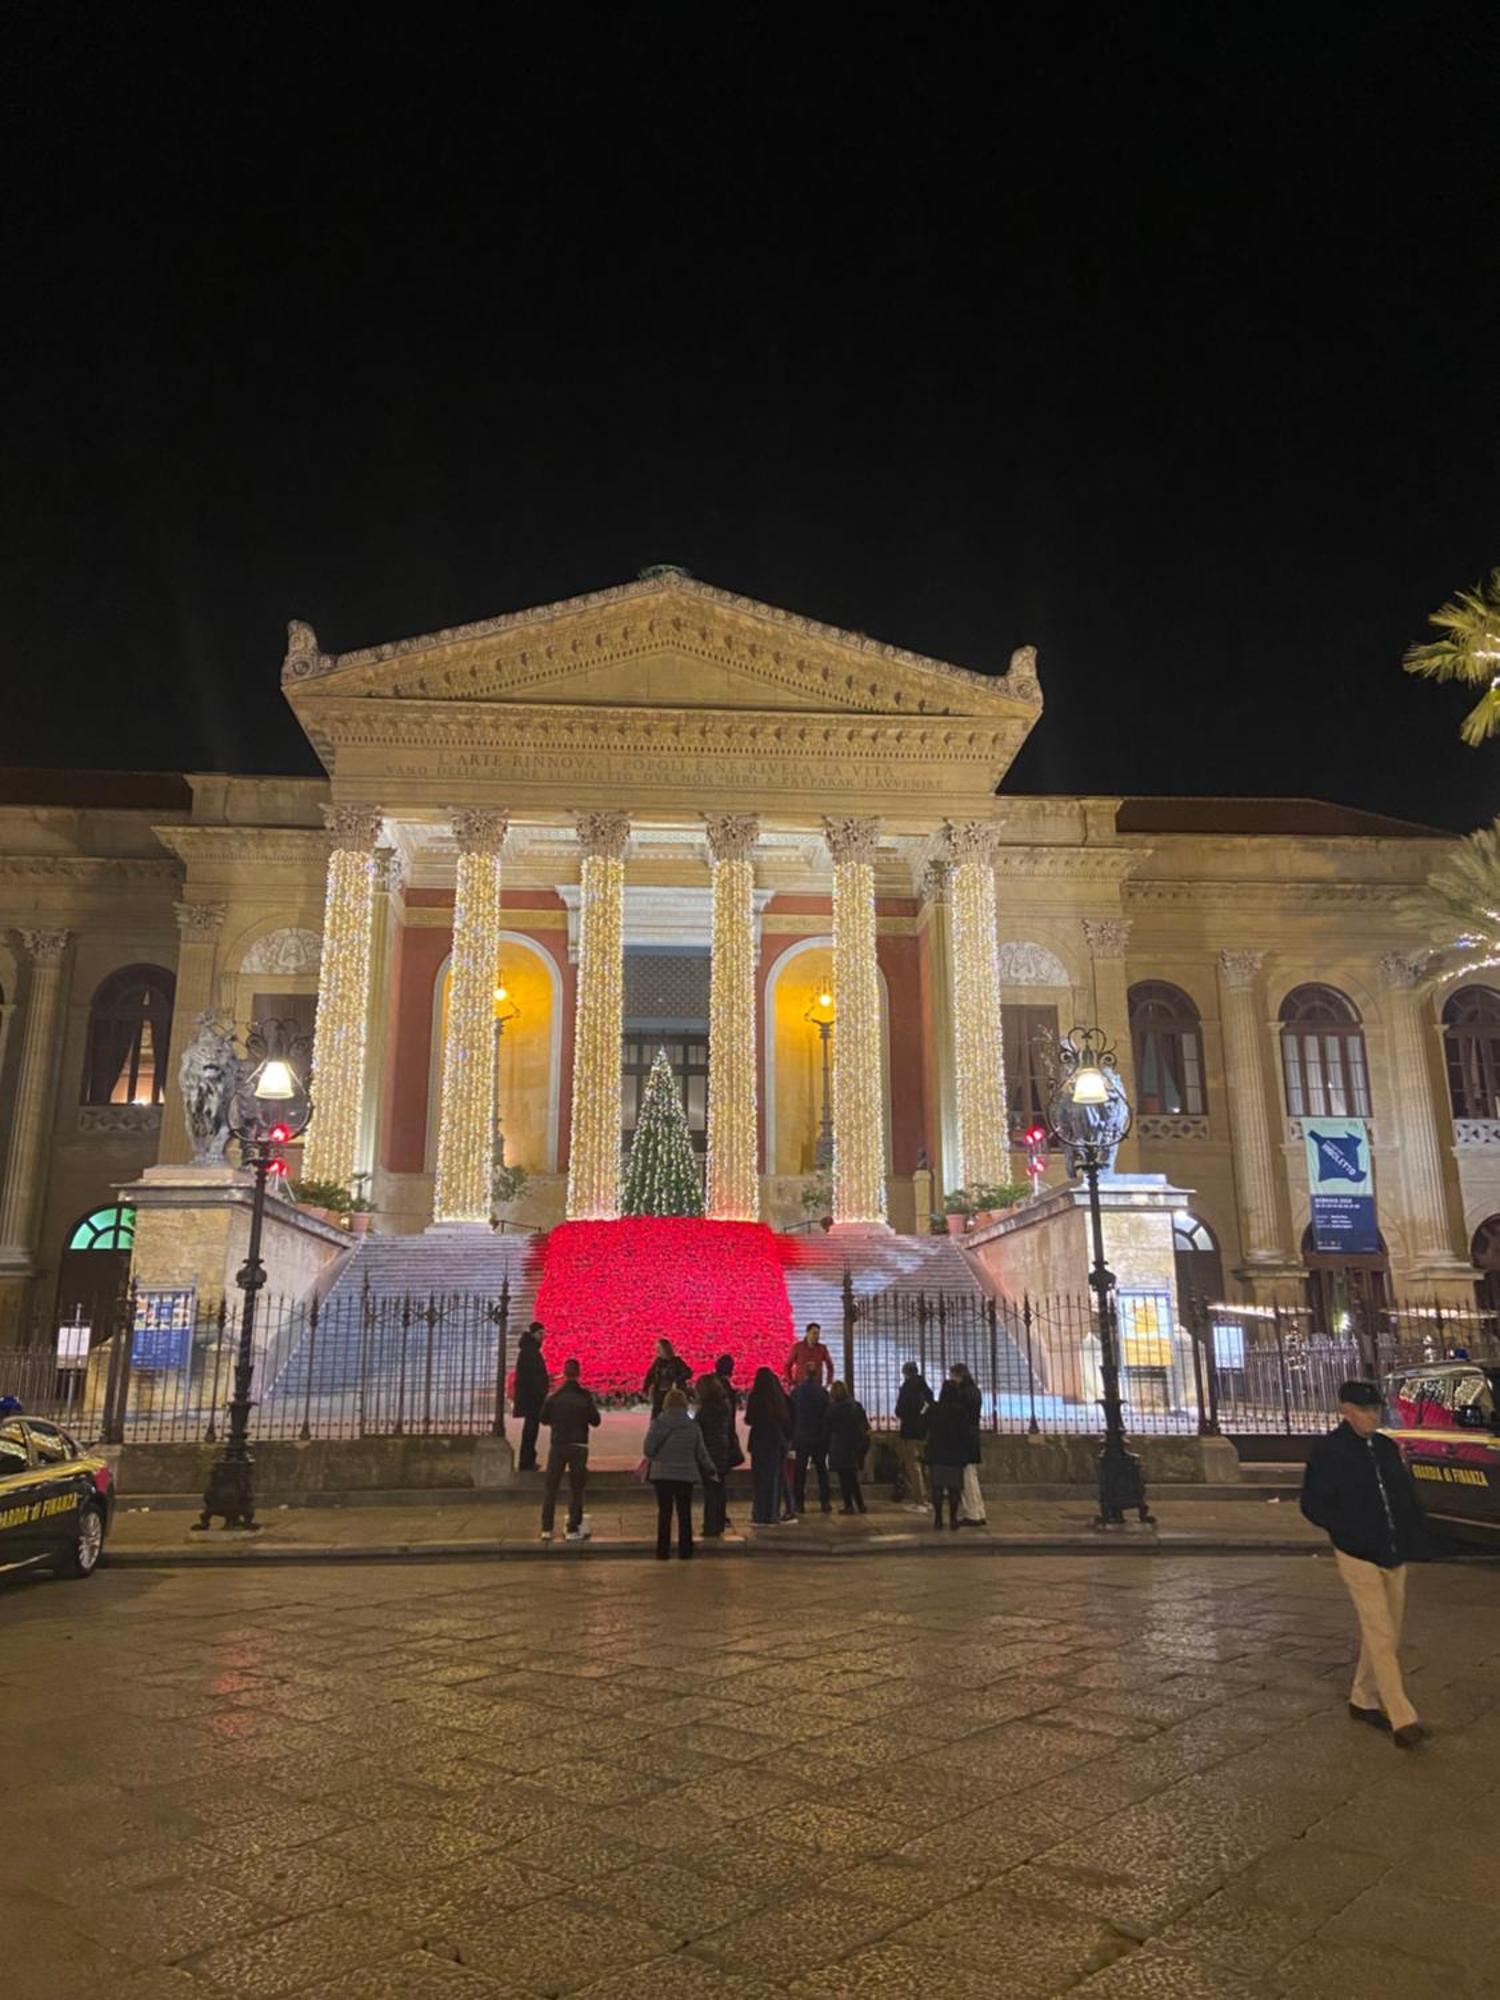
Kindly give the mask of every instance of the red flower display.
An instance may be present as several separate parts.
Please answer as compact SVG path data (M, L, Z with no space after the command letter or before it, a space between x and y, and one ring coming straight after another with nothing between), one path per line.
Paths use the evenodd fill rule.
M666 1335L697 1374L710 1371L720 1352L736 1356L735 1382L747 1386L758 1366L769 1365L780 1374L794 1336L778 1240L765 1224L643 1216L611 1221L568 1222L553 1228L546 1240L535 1312L547 1329L547 1351L555 1370L568 1355L578 1355L586 1384L602 1393L638 1392L660 1336Z

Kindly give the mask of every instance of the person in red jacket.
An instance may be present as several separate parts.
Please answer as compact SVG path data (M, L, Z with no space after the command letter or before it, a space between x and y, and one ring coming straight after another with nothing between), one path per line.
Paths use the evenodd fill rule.
M825 1387L830 1387L834 1379L834 1367L829 1350L823 1342L820 1322L809 1322L802 1339L794 1344L785 1367L785 1379L788 1387L793 1390L808 1374L822 1381Z

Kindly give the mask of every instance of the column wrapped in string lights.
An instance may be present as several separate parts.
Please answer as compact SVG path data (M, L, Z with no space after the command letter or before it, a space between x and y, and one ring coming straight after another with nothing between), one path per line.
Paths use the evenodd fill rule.
M712 913L706 1197L706 1214L715 1219L757 1221L760 1212L757 1152L757 1059L755 1000L754 867L750 855L759 834L759 818L743 814L705 814L712 878Z
M458 852L446 1030L444 1041L433 1222L435 1226L487 1225L491 1214L496 1095L494 996L500 945L501 853L510 820L505 810L482 808L454 810L450 818Z
M836 1016L833 1045L834 1221L883 1224L886 1220L884 1106L879 974L877 958L874 865L878 836L878 823L865 817L824 819L825 837L834 861L834 1001Z
M366 1058L370 955L376 863L374 852L384 819L380 808L363 805L341 805L323 808L331 839L326 878L325 911L313 1058L316 1115L308 1129L302 1172L305 1179L327 1181L348 1188L357 1169Z
M948 864L952 949L952 1018L957 1142L955 1168L960 1188L1009 1179L1009 1130L1003 1047L994 852L997 830L991 822L945 822L940 843Z
M602 811L575 814L582 853L571 1130L567 1206L568 1219L616 1219L619 1213L621 1040L623 1025L623 945L624 855L631 827L627 813Z

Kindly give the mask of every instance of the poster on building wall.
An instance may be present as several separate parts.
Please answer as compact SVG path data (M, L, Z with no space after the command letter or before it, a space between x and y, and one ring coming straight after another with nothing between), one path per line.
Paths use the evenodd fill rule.
M1354 1118L1311 1118L1304 1122L1313 1247L1319 1253L1373 1255L1379 1250L1371 1153L1367 1124Z
M196 1291L192 1288L143 1290L137 1292L131 1358L134 1369L174 1369L187 1367L190 1356Z

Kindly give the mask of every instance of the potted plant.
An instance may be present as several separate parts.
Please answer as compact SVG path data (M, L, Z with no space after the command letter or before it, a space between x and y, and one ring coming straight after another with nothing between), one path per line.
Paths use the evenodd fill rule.
M529 1176L526 1169L518 1165L508 1165L503 1162L495 1168L492 1178L492 1227L498 1219L498 1211L511 1205L519 1198L528 1182Z
M931 1234L940 1236L946 1233L946 1216L940 1211L930 1211L929 1216L929 1229Z
M368 1197L366 1188L372 1176L367 1171L353 1175L354 1190L351 1195L348 1206L348 1226L354 1235L366 1235L372 1227L375 1205Z
M976 1210L975 1219L978 1226L983 1227L994 1221L1000 1213L1026 1198L1028 1190L1025 1184L1006 1182L976 1183L972 1195Z
M809 1217L819 1219L826 1231L832 1228L833 1221L833 1190L831 1173L825 1169L814 1174L802 1188L799 1199L802 1207Z
M975 1211L975 1205L968 1189L958 1189L949 1192L944 1199L944 1210L949 1236L960 1236L970 1227Z
M293 1192L296 1202L317 1219L329 1224L336 1224L340 1218L348 1215L352 1200L349 1189L329 1180L305 1179L294 1184Z

